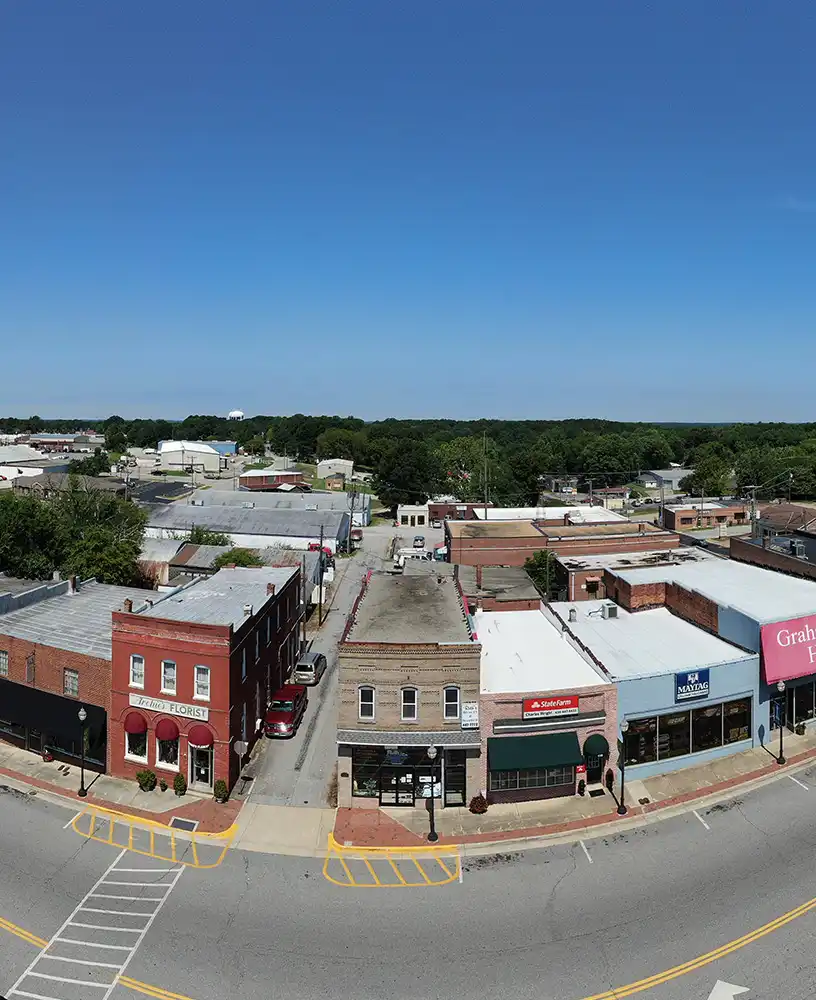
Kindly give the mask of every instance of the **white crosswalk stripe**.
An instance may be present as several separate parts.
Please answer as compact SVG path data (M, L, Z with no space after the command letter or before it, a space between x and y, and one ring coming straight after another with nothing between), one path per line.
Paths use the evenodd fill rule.
M123 850L7 993L7 998L22 997L32 1000L107 1000L184 871L184 867L151 867L149 859L138 869L117 867L128 852ZM105 887L127 886L133 890L129 895L105 893ZM94 904L101 898L105 900L103 908ZM118 880L127 872L127 881Z

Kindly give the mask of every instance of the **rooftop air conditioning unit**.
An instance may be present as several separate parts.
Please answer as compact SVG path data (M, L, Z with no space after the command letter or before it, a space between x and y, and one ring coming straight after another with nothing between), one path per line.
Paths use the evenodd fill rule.
M199 499L193 499L189 502L194 506L199 506L203 507L204 505L204 501Z
M618 616L618 607L613 604L604 604L602 607L602 617L605 619L616 619Z
M803 542L798 540L796 540L791 542L791 551L794 556L801 559L806 558L805 546Z
M317 511L318 509L318 505L316 504L309 504L305 505L304 509L308 511Z
M253 509L255 505L254 502L247 501L243 501L241 505L243 509Z

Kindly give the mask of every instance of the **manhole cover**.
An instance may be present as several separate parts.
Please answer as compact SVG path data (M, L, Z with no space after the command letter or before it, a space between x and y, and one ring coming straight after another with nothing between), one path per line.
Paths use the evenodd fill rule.
M194 832L199 824L198 821L195 821L178 817L173 817L168 826L178 829L190 832Z

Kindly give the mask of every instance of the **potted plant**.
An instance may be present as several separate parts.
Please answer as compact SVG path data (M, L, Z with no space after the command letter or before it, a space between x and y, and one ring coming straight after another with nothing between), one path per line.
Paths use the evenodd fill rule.
M578 783L577 791L580 796L584 796L586 788L586 783L584 779L580 779Z
M163 777L159 782L159 787L162 792L166 792L168 786L166 781Z
M222 804L226 802L229 796L229 791L226 782L222 779L215 780L213 791L216 801Z
M470 811L475 814L483 814L487 812L488 808L488 804L484 795L480 792L472 798L469 807Z
M184 776L180 773L175 776L173 783L174 792L178 796L183 796L187 790L187 782Z
M144 769L137 772L136 779L142 791L151 791L155 789L157 782L156 774L151 769Z
M44 747L42 751L42 758L44 762L51 762L55 760L53 753L49 747Z

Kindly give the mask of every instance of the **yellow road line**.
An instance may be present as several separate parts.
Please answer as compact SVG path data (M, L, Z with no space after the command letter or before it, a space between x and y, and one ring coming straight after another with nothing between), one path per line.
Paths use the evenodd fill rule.
M432 884L432 881L419 863L413 856L410 860L411 860L417 868L419 872L425 880L426 884Z
M119 980L119 984L141 993L158 998L161 1000L192 1000L192 998L165 990L159 987L152 986L126 976L122 976Z
M375 871L370 861L366 858L363 859L374 881L377 886L381 886L382 884Z
M449 870L440 856L437 856L435 859L439 865L445 872L449 877L452 880L458 876L458 865L457 870L454 874Z
M27 931L15 924L0 917L0 930L4 930L20 938L28 943L36 946L42 948L46 946L48 942Z
M407 885L406 880L399 869L398 865L396 863L393 859L389 858L389 863L398 879L402 885Z

